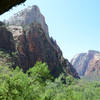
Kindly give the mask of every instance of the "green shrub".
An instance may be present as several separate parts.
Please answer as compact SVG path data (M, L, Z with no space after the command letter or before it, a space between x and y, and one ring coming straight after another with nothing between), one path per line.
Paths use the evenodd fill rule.
M46 63L38 62L34 65L35 66L31 68L26 72L28 73L23 73L23 71L18 67L15 68L17 69L13 69L6 66L0 66L0 100L100 100L100 83L98 80L97 82L95 81L77 80L76 80L71 76L66 76L63 74L61 74L58 78L54 79L50 74L50 72Z

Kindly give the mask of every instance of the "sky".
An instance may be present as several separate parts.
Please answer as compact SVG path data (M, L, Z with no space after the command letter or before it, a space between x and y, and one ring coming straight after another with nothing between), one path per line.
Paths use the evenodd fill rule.
M40 8L41 13L45 16L46 22L48 24L49 30L49 35L53 37L57 42L63 53L63 56L68 59L71 60L73 57L74 56L79 53L86 52L89 50L95 50L100 51L100 0L27 0L25 3L18 6L12 8L11 10L0 16L0 20L8 19L11 16L21 10L29 6L36 5Z

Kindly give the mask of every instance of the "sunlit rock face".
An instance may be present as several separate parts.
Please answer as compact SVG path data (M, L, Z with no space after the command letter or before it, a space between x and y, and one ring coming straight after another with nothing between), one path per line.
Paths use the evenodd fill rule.
M20 26L28 25L32 23L40 23L42 28L43 28L44 32L47 33L48 33L48 27L45 21L45 18L44 17L40 12L39 8L35 5L36 6L32 6L25 9L17 13L13 16L10 18L9 19L7 22L8 23L11 25L22 25Z
M100 53L95 54L94 56L89 63L88 67L86 71L85 76L86 76L92 73L96 75L100 76Z
M71 64L70 64L68 60L64 58L62 52L56 42L49 36L48 27L45 21L45 19L43 15L40 12L39 8L36 6L31 6L33 7L29 7L19 12L12 17L7 21L7 29L11 32L12 32L14 39L16 43L16 49L18 54L17 55L17 63L19 67L23 69L24 73L25 72L30 68L33 67L36 62L36 61L40 61L45 62L48 64L48 68L50 69L51 74L55 77L59 76L62 72L69 74L76 78L79 78L78 74Z
M16 40L17 41L19 36L23 34L23 28L24 27L15 25L11 25L6 28L12 33L12 34L14 38L14 40Z
M89 53L81 53L77 55L74 57L73 58L71 61L71 63L77 71L80 76L84 76L95 75L93 74L98 75L100 76L100 52L91 50L89 51L87 52Z

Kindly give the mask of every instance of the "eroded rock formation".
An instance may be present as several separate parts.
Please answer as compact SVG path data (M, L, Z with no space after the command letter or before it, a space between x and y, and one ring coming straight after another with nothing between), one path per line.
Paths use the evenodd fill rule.
M87 52L89 53L81 53L74 57L71 61L71 63L77 71L80 76L90 76L91 74L91 77L95 75L96 76L100 76L100 52L91 50L89 51Z
M62 71L63 73L65 68L66 72L75 77L78 78L78 75L76 71L68 61L64 59L62 53L60 49L55 42L51 44L49 42L40 24L34 24L34 23L30 25L30 29L22 35L19 37L19 41L20 41L17 48L19 56L19 66L25 70L23 71L25 71L34 65L36 62L37 61L47 62L48 65L51 72L53 76L57 77ZM59 48L56 48L57 46ZM54 46L55 48L53 48Z
M0 49L2 49L10 52L15 51L15 46L13 37L11 31L10 33L2 22L0 22L1 23L0 26Z
M16 65L17 65L21 68L22 68L25 73L30 67L33 67L36 62L36 61L40 61L45 62L47 63L51 73L54 77L60 76L58 75L63 72L67 74L69 74L76 78L79 78L78 74L71 64L70 64L68 60L63 57L62 52L57 44L53 39L54 38L50 38L48 30L48 27L45 21L45 19L43 15L40 12L39 8L36 6L32 6L16 14L7 21L8 24L7 28L12 34L14 38L15 42L15 44L17 55Z

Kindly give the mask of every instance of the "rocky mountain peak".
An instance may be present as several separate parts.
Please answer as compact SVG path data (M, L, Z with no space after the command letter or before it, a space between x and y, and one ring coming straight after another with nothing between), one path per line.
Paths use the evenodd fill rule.
M8 22L7 28L13 35L15 42L16 51L17 55L17 59L16 62L17 66L18 66L23 69L24 73L25 72L30 68L33 67L36 62L36 61L40 61L45 62L48 64L48 67L51 73L54 77L57 77L61 74L59 73L65 72L63 73L69 74L76 78L79 78L78 74L71 64L70 64L68 60L64 58L62 52L56 42L56 41L53 40L53 38L49 37L48 27L45 21L45 19L43 15L40 12L39 8L36 6L31 6L15 14L15 15L8 19L7 24Z
M28 6L30 7L23 9L25 10L22 10L19 12L15 14L13 14L15 15L8 19L9 20L5 23L8 23L10 25L22 25L20 26L28 25L32 23L37 23L41 24L42 27L45 33L48 33L48 27L45 21L45 19L43 15L41 13L39 8L37 8L39 7L35 5L33 6Z
M77 71L80 77L81 76L87 76L85 77L90 76L92 77L93 75L93 77L100 76L100 52L98 51L92 50L90 50L86 53L81 53L74 57L73 58L71 61L71 63ZM97 76L94 76L95 75Z
M93 50L88 50L88 54L93 54L100 53L99 51Z

